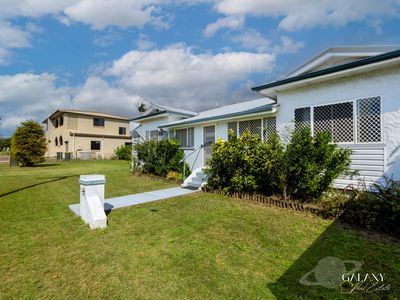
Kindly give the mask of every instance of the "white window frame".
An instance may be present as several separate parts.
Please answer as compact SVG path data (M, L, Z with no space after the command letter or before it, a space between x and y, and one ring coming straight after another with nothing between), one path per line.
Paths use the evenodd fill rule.
M357 144L361 145L372 144L378 145L384 143L383 126L383 103L381 94L376 96L370 96L360 97L355 99L345 100L335 102L331 102L315 105L303 105L294 107L292 111L293 121L293 126L295 121L294 118L296 109L306 108L310 107L310 127L312 136L314 136L314 107L324 106L352 102L353 106L353 142L337 142L334 144L343 145L352 145ZM380 100L380 131L381 141L377 142L358 142L357 128L358 120L357 121L358 116L357 101L364 99L373 98L378 96Z

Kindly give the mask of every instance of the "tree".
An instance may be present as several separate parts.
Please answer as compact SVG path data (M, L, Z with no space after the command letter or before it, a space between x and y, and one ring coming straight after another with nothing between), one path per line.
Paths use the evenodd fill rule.
M9 138L4 138L0 137L0 150L4 150L10 147L11 139Z
M43 129L40 124L32 120L25 121L27 122L22 122L20 127L17 128L11 139L11 154L14 159L16 159L21 166L33 166L44 161L44 155L46 151L46 142L45 135Z
M140 104L137 104L137 108L140 113L143 113L147 111L147 108L145 103L141 102Z

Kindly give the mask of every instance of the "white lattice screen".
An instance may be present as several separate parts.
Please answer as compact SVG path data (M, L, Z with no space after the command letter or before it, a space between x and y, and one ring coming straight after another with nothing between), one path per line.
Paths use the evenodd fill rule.
M374 97L370 98L361 99L357 100L357 140L359 143L374 142L381 142L382 138L381 127L381 110L380 97Z
M314 115L314 133L323 132L330 132L332 136L334 142L354 142L354 127L353 106L353 102L344 102L342 103L334 104L330 105L318 106L314 107L313 113Z
M312 124L313 133L328 131L332 134L333 141L337 143L373 143L382 142L381 105L381 97L371 97L356 100L327 105L299 108L294 110L295 130L299 129ZM357 134L357 140L355 137Z
M310 127L311 121L311 111L310 107L303 107L305 108L301 108L295 109L294 115L295 123L295 130L298 130L305 127Z
M228 134L230 131L230 130L234 130L233 131L236 137L237 135L237 122L228 122L227 126L228 130Z
M255 119L253 120L240 121L239 124L239 135L242 135L247 129L249 130L251 134L256 134L262 137L261 133L262 123L261 124L262 120L260 119Z
M270 116L272 117L267 117L263 119L263 138L266 142L271 135L271 134L276 133L276 117L274 116Z

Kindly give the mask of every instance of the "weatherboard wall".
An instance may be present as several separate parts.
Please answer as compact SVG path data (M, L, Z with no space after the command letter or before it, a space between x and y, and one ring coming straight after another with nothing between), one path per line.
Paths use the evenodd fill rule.
M336 187L344 187L350 184L354 185L359 183L354 179L364 179L367 184L381 180L383 175L400 179L400 88L399 84L400 80L400 67L397 66L392 68L350 76L324 83L312 84L303 87L290 90L280 91L278 95L279 112L277 117L278 129L282 132L286 131L293 126L294 109L301 107L316 106L326 104L330 104L377 96L381 97L383 139L382 143L356 144L358 143L344 144L340 146L352 148L353 152L351 168L359 171L360 176L355 178L342 178L336 181Z

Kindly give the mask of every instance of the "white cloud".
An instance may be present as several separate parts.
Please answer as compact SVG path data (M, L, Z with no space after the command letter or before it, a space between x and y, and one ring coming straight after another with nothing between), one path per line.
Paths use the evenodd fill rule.
M26 48L31 46L31 36L29 32L25 31L19 27L13 26L8 22L0 20L0 65L8 64L11 53L10 52L11 49L15 49Z
M400 7L399 1L395 0L351 0L337 0L333 1L329 0L234 0L217 0L215 7L217 11L228 16L257 15L283 18L279 24L279 28L288 31L294 31L306 28L311 28L317 26L326 26L330 25L337 26L343 26L350 22L365 20L367 18L378 18L384 16L394 16L398 15Z
M233 16L231 17L221 18L219 19L215 22L207 25L203 32L204 36L208 37L212 37L214 35L220 30L224 28L235 29L242 28L244 24L244 18L241 16Z
M229 52L217 54L196 54L189 48L179 43L166 48L149 51L130 51L114 62L112 66L106 71L107 75L113 76L124 85L138 91L149 98L157 102L194 109L204 108L217 103L225 103L231 100L231 86L245 79L250 75L256 73L266 73L271 71L275 60L275 55L264 53L264 54L244 52Z
M302 42L296 42L286 36L282 36L284 37L281 37L281 44L275 47L275 51L278 53L297 53L300 49L304 47L306 45Z
M2 129L12 130L20 122L32 118L42 121L42 118L51 110L67 106L69 102L71 90L66 87L56 87L57 76L46 73L39 74L21 73L22 74L0 76L0 104L2 108L0 114L0 118L2 118Z
M136 107L136 103L140 103L141 98L131 93L122 87L120 86L113 86L103 79L99 77L89 77L72 100L71 106L75 108L119 114L125 116L132 116Z
M263 37L257 30L251 29L247 29L242 33L232 37L232 41L238 44L243 48L248 49L255 50L258 52L266 52L271 46L271 41Z
M148 50L153 48L156 46L154 42L151 41L147 35L141 33L139 36L138 40L136 41L136 45L139 50Z
M153 13L158 9L149 1L143 0L130 1L132 0L83 0L85 1L80 1L74 5L67 7L64 11L67 16L73 20L85 23L96 29L102 29L109 26L117 26L122 28L135 27L140 27L152 21L154 17Z

